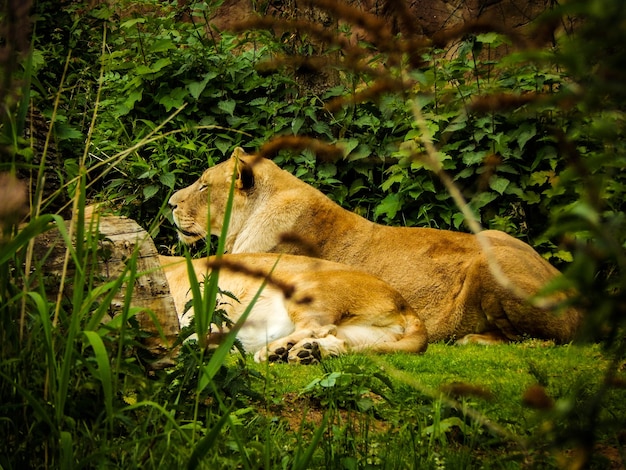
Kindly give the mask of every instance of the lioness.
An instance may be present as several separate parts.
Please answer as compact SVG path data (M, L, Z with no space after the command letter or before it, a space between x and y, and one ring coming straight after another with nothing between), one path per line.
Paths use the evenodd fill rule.
M382 279L398 290L424 321L431 341L454 339L487 344L521 339L526 336L549 339L562 343L571 341L581 320L581 313L572 307L558 313L535 307L506 288L492 274L487 257L474 235L427 228L390 227L376 224L340 207L320 192L266 159L260 159L237 148L230 159L205 171L194 184L175 193L169 201L182 242L193 243L209 234L220 235L232 176L237 172L232 214L225 244L229 253L278 252L297 254L306 253L308 245L316 248L315 256L359 268ZM534 251L530 246L502 232L489 230L481 233L490 244L492 256L512 284L532 296L560 273Z
M283 361L309 364L327 356L335 356L350 351L368 350L375 352L391 352L400 351L420 353L426 350L428 341L426 330L421 320L403 297L386 283L368 274L337 263L300 256L269 254L224 255L219 261L214 257L192 260L193 268L200 281L216 266L220 267L218 284L221 290L231 292L238 300L229 299L222 306L233 322L238 320L257 292L264 279L269 280L237 335L247 351L255 352L255 361ZM182 326L188 325L193 312L185 312L185 305L191 297L187 263L183 257L162 256L160 260L165 272Z

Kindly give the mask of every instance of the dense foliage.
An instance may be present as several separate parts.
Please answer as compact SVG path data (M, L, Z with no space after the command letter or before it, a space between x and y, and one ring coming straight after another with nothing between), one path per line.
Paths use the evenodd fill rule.
M623 416L623 393L626 243L625 192L625 35L626 7L621 0L571 0L563 5L553 2L538 23L534 42L492 25L462 29L426 40L409 29L396 38L377 32L365 42L329 42L323 66L338 67L340 80L318 93L309 92L294 76L294 71L315 73L315 62L297 65L293 55L310 53L307 41L325 41L300 23L297 47L265 24L252 24L242 33L215 30L208 19L216 6L191 2L183 12L171 3L149 0L100 3L40 0L33 3L6 1L2 15L0 171L31 180L28 215L24 218L22 190L11 180L1 180L6 209L0 208L0 465L4 468L72 466L254 468L325 466L336 468L420 468L471 467L491 453L481 465L504 467L606 464L592 453L594 440L623 451L618 425ZM207 167L227 158L236 145L254 152L276 136L307 136L342 147L343 159L322 159L309 149L299 152L284 148L274 157L279 165L326 192L340 204L380 223L469 230L468 220L440 177L448 174L483 227L502 229L528 242L567 274L554 288L573 289L576 302L589 313L583 337L601 345L578 350L586 358L580 374L554 379L550 361L571 365L571 354L557 348L537 352L510 374L523 370L540 386L526 399L545 411L529 416L529 410L499 414L481 388L468 383L456 401L418 382L423 358L393 357L381 367L365 356L330 362L311 372L249 367L244 356L226 359L227 346L210 353L187 343L175 368L150 372L138 351L143 337L129 304L118 319L105 326L96 322L120 284L112 280L94 295L75 288L70 296L50 298L50 280L32 254L31 239L61 221L71 205L82 209L86 200L102 201L148 228L163 252L177 248L166 202L172 191L191 182ZM95 286L87 268L99 256L97 242L80 232L68 255L79 268L67 285ZM320 415L287 423L276 409L286 407L278 381L294 379L298 373L316 376L286 398ZM363 24L360 12L334 10L329 1L319 4L343 20L342 32ZM469 361L452 352L437 366L451 370ZM514 388L498 398L512 401L530 382L510 380ZM575 19L573 32L554 28L565 19ZM213 288L202 301L205 308L216 303ZM128 260L130 283L134 280L134 257ZM554 43L539 43L547 29ZM481 358L502 367L487 351ZM545 387L556 402L542 401ZM502 424L492 425L477 409ZM510 354L524 357L524 346Z

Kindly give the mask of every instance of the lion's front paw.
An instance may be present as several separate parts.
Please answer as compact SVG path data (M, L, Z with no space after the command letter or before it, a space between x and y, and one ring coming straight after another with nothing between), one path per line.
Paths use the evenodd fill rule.
M266 361L273 362L288 362L288 358L290 351L295 344L292 342L287 342L278 346L272 347L272 345L262 349L255 354L255 362L262 362Z
M287 343L283 346L281 346L269 351L268 352L267 360L270 362L288 362L288 358L291 348L295 345L292 343Z
M318 341L303 341L291 349L288 354L288 363L297 363L305 365L316 364L320 362L322 358L322 355Z

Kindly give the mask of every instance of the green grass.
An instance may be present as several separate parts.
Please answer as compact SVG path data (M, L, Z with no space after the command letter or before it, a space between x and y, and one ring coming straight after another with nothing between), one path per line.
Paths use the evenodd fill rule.
M302 367L279 364L253 364L248 360L250 367L264 375L267 380L255 382L255 388L264 396L266 412L271 422L289 423L282 441L295 443L313 432L326 416L326 431L323 443L314 455L314 462L334 468L405 468L416 465L421 468L525 468L529 465L558 469L557 462L570 461L591 423L589 411L604 381L604 373L609 364L598 346L554 346L541 342L529 341L513 345L457 347L434 343L424 355L395 354L383 356L353 355L327 360L321 365ZM617 450L613 425L626 421L625 391L614 389L604 397L600 419L606 425L598 436L603 445ZM524 403L526 393L537 405L537 391L543 389L553 404L543 410ZM592 457L593 467L602 468L609 461L601 451ZM530 388L538 384L542 389Z

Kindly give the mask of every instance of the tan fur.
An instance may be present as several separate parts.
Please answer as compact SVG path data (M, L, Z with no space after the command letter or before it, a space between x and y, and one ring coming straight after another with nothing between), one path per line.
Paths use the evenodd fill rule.
M467 338L463 341L489 343L521 339L526 336L551 339L561 343L572 341L581 320L580 312L571 308L558 313L535 307L512 293L494 278L487 259L474 235L427 228L390 227L376 224L340 207L314 188L267 160L247 155L238 147L230 159L205 171L198 181L174 194L169 201L182 241L192 243L207 236L220 234L230 182L235 170L237 176L232 215L226 241L226 249L231 253L276 252L303 254L311 247L317 249L315 256L359 268L384 280L399 291L425 322L431 341ZM490 243L493 256L510 281L529 295L535 294L559 273L528 245L502 232L485 230L482 234Z
M318 259L289 255L265 254L225 255L220 261L219 288L233 293L240 302L229 299L224 307L233 323L238 320L261 286L264 278L271 276L271 282L262 291L260 297L237 335L247 350L254 353L257 361L270 359L277 360L282 356L290 362L309 362L313 360L311 347L318 348L320 357L343 354L348 351L369 350L375 352L388 352L401 351L419 353L425 351L428 342L426 330L421 320L400 294L384 282L368 274L354 270L347 266ZM191 296L188 266L184 258L162 256L161 260L182 325L190 323L184 307ZM195 274L201 282L217 261L215 257L192 260Z

